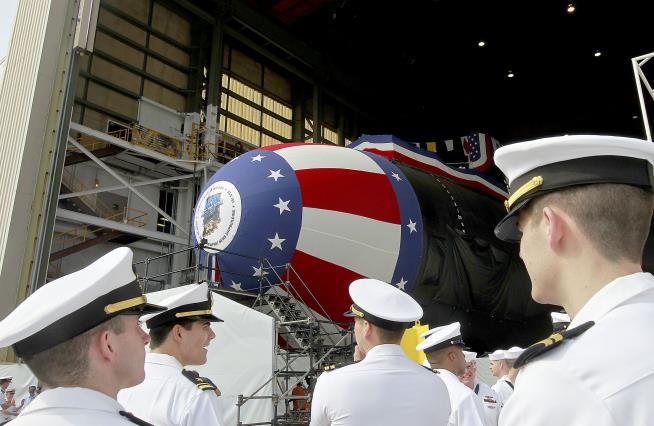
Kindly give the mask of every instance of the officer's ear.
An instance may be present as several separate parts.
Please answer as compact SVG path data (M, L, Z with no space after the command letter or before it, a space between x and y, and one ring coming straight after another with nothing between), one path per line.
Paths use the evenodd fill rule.
M176 324L171 328L169 336L173 339L173 341L177 343L181 343L183 339L184 335L185 329L182 325L178 324Z
M366 337L370 337L372 334L373 330L373 326L371 323L364 319L363 322L363 335Z
M543 218L543 222L547 228L547 240L551 250L558 252L560 251L564 242L564 236L569 233L570 225L566 219L568 218L558 209L547 206L544 207L542 212Z

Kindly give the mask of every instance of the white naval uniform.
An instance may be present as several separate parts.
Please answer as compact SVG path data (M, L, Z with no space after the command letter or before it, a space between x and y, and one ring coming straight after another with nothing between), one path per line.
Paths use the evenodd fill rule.
M31 403L31 402L35 400L38 395L36 394L32 395L28 395L23 401L24 401L24 407L25 407Z
M0 407L0 424L8 421L14 418L14 416L5 415L1 406ZM4 389L0 389L0 404L5 404L6 402L6 398Z
M514 388L513 384L508 376L505 375L499 379L491 388L499 395L502 400L503 404L506 404L509 399L514 393Z
M183 366L172 356L164 354L147 353L145 363L145 378L144 382L134 387L121 390L118 395L118 401L137 417L157 426L164 426L223 425L222 408L214 390L201 390L192 382L182 374Z
M568 329L594 320L596 324L583 333L541 355L523 367L518 377L515 394L503 409L500 419L500 425L507 426L568 425L591 426L651 425L654 420L654 405L651 400L654 387L654 359L651 355L654 351L654 338L650 329L654 323L654 277L648 273L637 273L616 279L593 296L573 319Z
M448 370L442 369L436 369L447 388L450 397L451 411L448 425L455 426L483 426L487 425L483 404L472 389L461 383L457 376Z
M362 426L366 425L387 426L409 425L414 426L447 426L450 405L446 387L436 374L408 359L398 344L383 344L371 348L362 361L320 375L316 384L311 405L311 426Z
M75 425L84 426L94 426L135 425L127 418L120 415L119 411L127 411L116 400L100 392L86 388L60 388L44 390L33 402L22 411L16 419L8 423L12 426L71 426Z
M497 426L498 424L500 414L502 407L502 401L500 396L486 383L475 378L475 386L474 391L481 400L484 406L484 410L488 426Z

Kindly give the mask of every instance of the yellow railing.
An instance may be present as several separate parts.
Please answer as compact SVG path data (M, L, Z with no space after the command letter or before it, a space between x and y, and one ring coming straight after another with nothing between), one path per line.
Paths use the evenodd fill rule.
M131 128L131 142L136 145L142 146L173 158L180 158L183 151L183 141L165 135L151 129L146 128L133 122L130 126Z
M105 148L111 145L106 142L100 140L94 137L83 134L74 139L79 143L87 149L92 152L96 150ZM78 153L82 152L76 147L72 145L68 145L67 150L69 152Z
M227 161L254 147L246 142L220 131L219 141L215 143L196 143L197 139L204 133L204 127L194 123L189 136L183 140L171 137L152 129L147 128L137 123L130 123L123 128L109 132L107 134L135 145L143 147L177 159L185 158L189 160L206 161L211 159L219 161ZM91 152L108 147L108 143L87 135L82 135L75 139ZM68 152L80 153L79 149L69 145Z

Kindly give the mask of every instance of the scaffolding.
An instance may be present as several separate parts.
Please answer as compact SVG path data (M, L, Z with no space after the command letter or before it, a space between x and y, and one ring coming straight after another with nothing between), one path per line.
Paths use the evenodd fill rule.
M647 140L651 142L652 140L652 135L648 117L642 85L645 85L645 87L650 96L654 99L654 90L645 75L642 68L648 61L654 57L654 52L648 54L632 58L632 66L637 90L644 128Z
M173 287L205 281L211 290L235 300L272 317L275 322L274 352L277 357L276 366L269 379L249 395L237 395L237 426L273 425L308 425L310 418L310 403L315 380L320 372L351 360L354 346L351 324L333 321L291 264L273 266L267 258L260 258L216 249L202 242L198 245L147 259L134 264L141 285L146 293ZM232 290L224 287L221 282L214 279L216 275L213 267L200 262L197 253L207 249L212 253L243 257L258 262L261 269L270 273L258 276L259 287L257 292ZM249 400L270 399L273 406L273 417L269 422L243 423L241 417L241 409ZM167 272L152 273L154 264L164 262L166 266L172 265L172 256L190 254L188 266ZM303 291L308 294L316 311L312 310L295 286L301 286ZM259 395L260 391L273 382L271 395ZM307 386L300 393L298 385L306 382ZM177 281L171 278L178 274Z

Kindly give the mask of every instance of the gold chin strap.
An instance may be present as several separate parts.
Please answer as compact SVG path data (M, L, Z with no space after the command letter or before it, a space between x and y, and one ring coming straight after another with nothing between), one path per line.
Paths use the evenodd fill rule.
M542 176L535 176L515 191L504 203L508 212L516 201L517 201L524 195L543 184L544 180Z
M212 311L213 310L210 309L206 310L200 310L183 312L179 312L174 315L178 318L193 316L208 315L212 315Z
M351 311L358 317L362 318L364 317L364 313L355 308L353 304L351 307Z
M106 305L104 310L106 314L110 314L124 310L143 304L147 303L147 300L145 296L142 295L137 297L118 302Z

